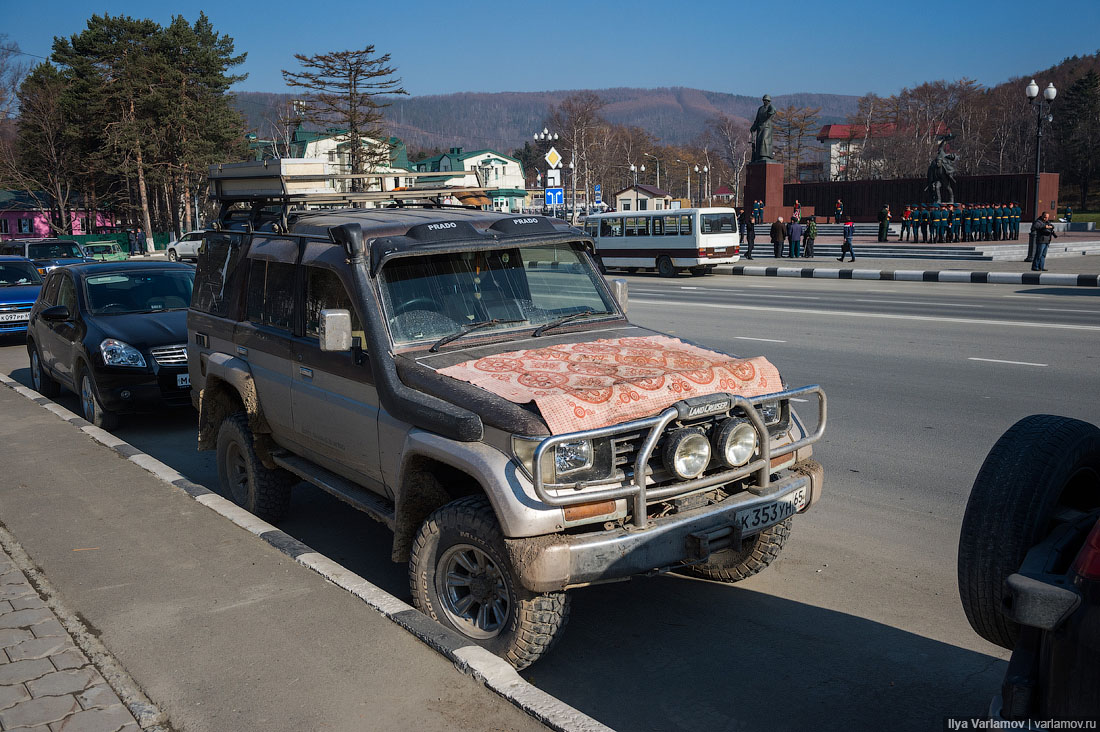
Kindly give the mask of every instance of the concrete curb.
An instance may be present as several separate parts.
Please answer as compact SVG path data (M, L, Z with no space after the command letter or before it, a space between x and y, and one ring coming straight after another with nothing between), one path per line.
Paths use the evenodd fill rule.
M1 383L77 427L88 436L146 470L165 483L184 492L199 503L263 540L282 553L360 599L379 613L400 626L451 661L460 671L482 683L495 693L557 732L615 732L611 728L586 715L526 681L505 661L435 622L411 606L228 500L189 480L170 467L111 434L92 425L82 418L5 375L0 373Z
M805 267L754 266L734 265L732 269L732 275L751 276L838 279L912 281L935 282L997 284L1047 285L1082 287L1100 287L1100 275L1061 273L945 270L941 271L909 270L876 270Z

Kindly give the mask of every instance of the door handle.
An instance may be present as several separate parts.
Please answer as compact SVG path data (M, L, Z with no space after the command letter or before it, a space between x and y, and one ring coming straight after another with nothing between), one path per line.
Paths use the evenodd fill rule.
M313 369L302 366L299 369L299 374L306 378L313 378Z

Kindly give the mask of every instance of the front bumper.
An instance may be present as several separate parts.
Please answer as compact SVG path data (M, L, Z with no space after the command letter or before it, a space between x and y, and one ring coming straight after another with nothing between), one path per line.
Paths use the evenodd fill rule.
M99 367L94 374L99 398L104 408L112 412L127 413L155 411L164 407L191 406L190 387L177 387L177 374L187 373L186 364L169 366L157 366L155 371L128 371L118 368Z
M645 529L628 528L577 535L554 535L504 540L513 567L522 585L532 592L547 592L671 569L704 561L713 553L735 544L756 532L743 532L735 523L736 512L758 506L803 487L810 488L807 509L820 497L824 471L816 461L806 460L795 465L784 479L734 495L718 504L651 520Z

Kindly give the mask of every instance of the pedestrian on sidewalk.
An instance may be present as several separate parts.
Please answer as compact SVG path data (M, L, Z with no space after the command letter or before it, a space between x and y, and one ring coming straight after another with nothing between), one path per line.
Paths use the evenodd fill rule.
M843 262L845 253L850 254L852 263L855 261L854 252L852 246L852 240L854 233L854 225L851 220L849 215L843 228L843 239L841 251L841 255L837 260Z
M737 211L737 218L739 238L739 244L745 244L746 220L745 209L740 207Z
M817 234L816 216L810 216L806 226L805 239L805 247L804 258L813 258L814 254L814 244Z
M789 242L789 256L792 258L801 258L801 241L804 231L804 229L798 218L793 218L790 225L788 234Z
M834 209L834 217L835 215L834 223L841 223L844 212L844 207L842 199L837 199Z
M1032 271L1046 271L1045 263L1045 259L1050 242L1052 237L1057 238L1053 223L1050 222L1048 213L1044 211L1039 218L1033 224L1031 229L1035 236L1035 251L1032 266Z
M747 210L744 215L744 226L746 245L747 246L745 258L749 260L753 259L752 254L755 242L755 224L753 217L749 216Z
M770 232L770 237L773 247L773 253L775 258L782 258L782 251L786 233L782 217L777 217L777 220L771 225Z

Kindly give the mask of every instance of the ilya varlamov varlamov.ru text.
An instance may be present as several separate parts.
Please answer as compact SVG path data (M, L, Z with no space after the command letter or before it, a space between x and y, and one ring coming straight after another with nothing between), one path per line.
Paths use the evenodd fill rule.
M1009 730L1022 729L1079 730L1092 730L1097 729L1097 722L1093 720L1001 720L974 718L945 718L945 729L951 732L958 730Z

